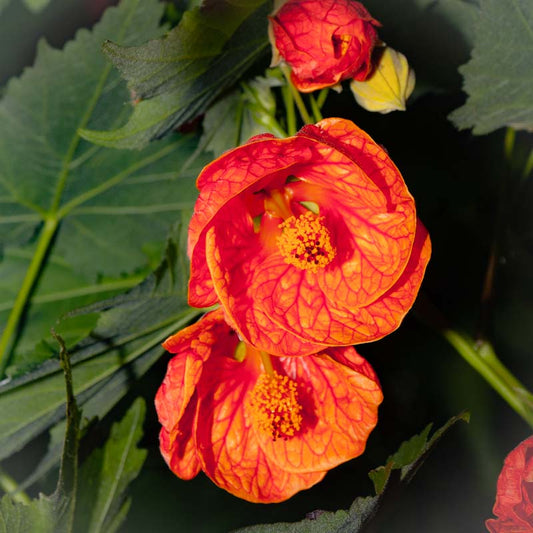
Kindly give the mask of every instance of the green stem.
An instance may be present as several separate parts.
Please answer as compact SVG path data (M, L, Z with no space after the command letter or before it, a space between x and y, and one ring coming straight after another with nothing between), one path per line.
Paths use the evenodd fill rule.
M290 75L290 69L286 66L282 66L281 69L283 73L290 88L294 101L302 119L305 124L312 124L313 122L309 113L301 96L299 92L293 84Z
M6 494L10 495L13 500L20 503L26 504L26 505L31 503L29 496L25 492L18 489L18 485L15 480L4 471L0 468L0 487Z
M522 174L522 180L524 181L526 180L533 169L533 150L531 150L528 157L527 161Z
M325 88L320 91L316 100L319 108L321 110L329 93L329 88Z
M287 130L289 136L295 135L297 131L296 121L296 117L294 105L294 101L291 89L287 84L282 87L282 94L285 108L286 112Z
M50 244L55 234L58 224L58 219L54 217L46 220L38 240L37 246L14 304L7 321L6 326L0 338L0 377L2 376L7 365L12 341L32 289L38 276Z
M486 341L475 341L468 336L450 327L442 314L433 304L425 294L420 293L415 308L415 314L419 319L442 335L454 348L490 385L533 429L533 396L519 380L504 366L497 356L491 344Z
M486 342L476 343L463 334L451 329L444 329L441 333L456 350L500 395L533 429L533 396L509 371L499 360L490 344Z
M310 101L313 115L315 122L320 122L323 118L319 106L313 95L310 95Z

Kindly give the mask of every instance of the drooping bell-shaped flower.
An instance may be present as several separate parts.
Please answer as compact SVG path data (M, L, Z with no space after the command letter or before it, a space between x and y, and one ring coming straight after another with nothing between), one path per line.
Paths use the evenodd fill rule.
M361 454L364 450L368 436L377 422L377 409L382 400L382 393L376 376L369 364L350 347L329 349L317 354L304 357L274 357L243 343L224 320L221 309L210 313L198 322L167 339L163 347L176 355L170 360L165 378L156 396L155 402L162 428L160 434L160 450L171 470L182 479L191 479L202 470L220 487L241 498L254 502L272 503L282 501L320 481L328 470Z
M207 307L221 303L226 319L246 342L269 353L280 355L303 355L317 352L328 346L349 345L377 340L395 330L415 300L430 254L430 241L426 230L417 217L414 201L400 173L383 148L350 121L338 118L329 118L301 130L296 136L282 139L267 135L256 136L247 143L226 153L204 168L197 181L200 192L190 224L188 249L191 260L189 303L197 307Z

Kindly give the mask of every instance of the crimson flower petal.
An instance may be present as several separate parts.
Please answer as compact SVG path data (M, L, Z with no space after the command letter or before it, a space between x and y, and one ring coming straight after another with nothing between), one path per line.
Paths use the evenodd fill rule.
M497 492L493 512L498 518L486 520L486 526L491 533L528 533L533 531L533 435L522 442L507 455L497 483Z

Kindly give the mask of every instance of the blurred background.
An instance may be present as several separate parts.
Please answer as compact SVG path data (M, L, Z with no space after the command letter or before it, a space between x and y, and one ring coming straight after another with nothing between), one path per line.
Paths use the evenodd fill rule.
M400 329L384 340L357 348L377 370L385 395L378 426L369 439L366 454L330 472L322 483L282 504L256 505L243 502L215 487L203 474L186 483L170 473L158 452L158 426L152 399L163 377L167 360L159 361L131 394L115 407L82 447L81 454L105 436L110 423L123 415L132 398L140 394L147 399L148 410L143 446L149 449L149 456L132 489L133 504L121 532L159 531L223 532L254 523L300 520L313 510L348 508L355 497L370 495L373 488L366 472L382 464L406 440L432 422L437 429L452 416L466 409L471 412L471 422L454 426L434 450L407 489L381 511L379 518L369 531L396 532L468 533L485 531L484 520L491 517L497 478L505 455L531 433L527 425L439 335L424 324L425 307L417 304ZM400 18L423 16L424 28L419 30L438 44L437 51L413 45L406 28L375 0L365 3L373 15L384 24L380 35L406 54L418 75L418 85L405 114L373 115L357 107L349 91L329 97L323 115L341 115L354 121L388 150L416 199L420 217L429 229L433 244L433 255L422 290L453 326L474 336L481 326L504 364L531 390L533 383L531 353L533 304L533 221L531 215L532 181L517 178L531 147L531 134L517 133L515 161L504 161L504 130L478 137L456 129L446 116L465 101L457 67L468 60L471 44L444 22L437 11L424 10L428 3L415 0L397 1ZM90 27L114 1L94 0L51 0L40 12L32 12L22 0L6 1L0 16L0 87L33 62L37 41L42 38L59 48L81 27ZM480 297L500 208L503 214L493 300L488 321L481 322ZM47 443L45 435L9 460L11 475L20 479L29 473ZM47 492L55 485L55 471L29 492Z

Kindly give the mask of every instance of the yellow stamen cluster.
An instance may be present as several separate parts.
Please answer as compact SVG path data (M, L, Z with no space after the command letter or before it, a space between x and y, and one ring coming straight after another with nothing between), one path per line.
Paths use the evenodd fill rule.
M309 270L314 273L329 264L335 256L337 250L331 245L330 233L323 223L324 217L316 215L308 211L298 217L292 216L288 218L279 226L282 232L278 239L278 247L286 262L304 270Z
M270 434L274 441L281 437L286 440L292 437L300 430L302 421L302 407L298 401L297 385L293 380L274 371L271 375L266 373L260 375L250 397L250 405L252 414L260 430Z

